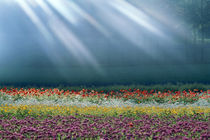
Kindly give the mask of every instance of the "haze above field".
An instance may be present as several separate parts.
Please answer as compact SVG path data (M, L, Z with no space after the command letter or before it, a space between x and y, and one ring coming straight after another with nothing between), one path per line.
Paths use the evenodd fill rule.
M204 78L209 76L207 71L209 68L209 47L203 50L199 49L204 46L208 46L209 36L209 21L207 17L209 13L208 0L188 1L176 0L178 1L168 0L74 0L0 0L0 76L2 82L15 81L27 82L31 80L31 82L38 80L51 81L56 80L64 82L73 79L77 81L81 81L81 74L88 81L96 82L98 77L103 76L107 82L107 77L114 78L115 83L123 75L130 77L137 81L144 79L153 80L154 75L160 74L167 82L167 77L181 77L176 80L187 80L209 81ZM204 74L200 76L194 76L199 73ZM137 74L140 68L142 74ZM146 75L146 77L139 79L142 75ZM177 69L184 69L184 71L177 71ZM162 76L167 72L169 76ZM57 78L51 80L52 75ZM154 68L158 71L149 70ZM118 70L123 71L120 75ZM128 67L138 67L138 69ZM124 77L120 80L128 79ZM165 71L161 71L164 67ZM182 65L181 67L175 66ZM171 65L170 67L165 65Z

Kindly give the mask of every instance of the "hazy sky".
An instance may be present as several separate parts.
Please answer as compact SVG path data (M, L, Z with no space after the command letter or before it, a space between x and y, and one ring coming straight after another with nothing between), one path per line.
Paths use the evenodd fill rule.
M98 63L95 57L98 57L98 54L103 55L111 50L114 52L124 48L125 52L129 47L134 50L138 48L146 53L150 53L154 56L150 47L151 41L154 43L161 43L164 39L164 43L171 42L173 41L167 33L169 29L167 26L175 24L168 20L166 23L167 13L165 16L161 16L162 11L151 4L149 8L148 2L139 2L134 0L129 2L122 0L90 0L86 1L80 0L75 1L73 0L36 0L0 0L0 46L1 57L0 64L6 58L10 64L30 63L24 61L28 60L32 63L32 59L38 60L39 57L44 57L57 64L65 63L64 62L66 58L63 56L69 57L80 64L90 64L97 68ZM13 56L15 60L13 61L10 56ZM157 15L157 10L161 14ZM19 55L24 53L24 57Z
M100 74L106 73L101 66L120 66L152 64L166 63L170 64L173 61L177 63L186 61L185 55L182 49L176 47L180 45L176 37L183 38L187 29L182 20L175 16L173 11L165 5L164 1L158 0L151 2L153 0L76 0L0 0L0 70L5 69L0 72L0 76L3 75L7 68L13 68L7 75L9 75L17 69L26 68L33 68L37 70L40 68L49 68L53 67L60 68L64 67L69 68L77 66L89 66ZM29 80L31 74L27 74Z

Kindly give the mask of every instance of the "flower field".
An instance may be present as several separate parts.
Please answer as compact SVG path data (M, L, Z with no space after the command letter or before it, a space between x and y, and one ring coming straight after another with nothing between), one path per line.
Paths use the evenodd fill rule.
M192 90L177 91L169 90L162 91L154 90L126 89L103 91L104 90L98 91L90 89L74 90L70 90L54 88L55 89L35 88L5 88L0 89L0 139L99 139L97 140L129 139L209 139L210 135L209 130L209 121L210 109L209 105L210 101L209 99L210 90L200 90L196 89Z

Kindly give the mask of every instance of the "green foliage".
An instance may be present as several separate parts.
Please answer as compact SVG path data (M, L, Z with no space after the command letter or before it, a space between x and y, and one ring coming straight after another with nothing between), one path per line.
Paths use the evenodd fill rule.
M113 90L114 91L118 91L122 89L127 90L132 89L136 88L134 89L149 90L147 91L154 90L160 91L171 90L181 90L179 91L193 89L206 90L210 89L210 84L192 83L188 84L179 82L175 84L170 83L164 84L160 84L142 85L138 84L126 85L116 85L98 86L67 86L61 85L57 86L35 87L38 89L44 88L49 89L49 88L54 89L52 88L57 88L61 90L70 90L79 91L83 89L87 89L91 90L100 91L109 92ZM27 86L25 87L17 87L18 89L23 88L36 88L32 86ZM3 88L5 86L0 86L0 88ZM9 86L6 88L11 88L11 86ZM1 97L1 93L0 95Z

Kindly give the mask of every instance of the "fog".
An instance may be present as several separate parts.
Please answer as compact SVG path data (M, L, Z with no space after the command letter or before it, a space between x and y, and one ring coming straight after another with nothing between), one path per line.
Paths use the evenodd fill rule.
M200 23L198 28L193 20L186 20L187 12L191 7L193 3L183 3L179 0L175 2L172 0L35 0L0 0L0 83L5 84L9 83L14 84L62 84L79 85L132 84L174 82L195 82L210 83L210 47L209 43L210 37L208 30L210 25L208 20L201 13L202 17L208 21ZM182 9L184 4L187 5L185 10ZM176 3L177 8L173 8Z

